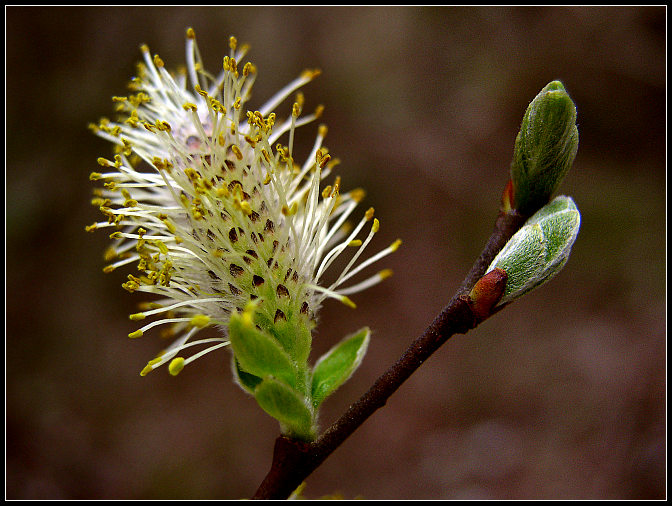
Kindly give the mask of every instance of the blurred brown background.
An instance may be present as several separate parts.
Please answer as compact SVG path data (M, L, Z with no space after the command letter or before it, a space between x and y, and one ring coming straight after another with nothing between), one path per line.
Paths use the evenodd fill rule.
M665 498L666 304L665 7L525 8L80 8L10 7L6 9L6 256L6 496L12 499L71 499L244 498L252 494L268 469L278 425L232 382L227 352L212 353L174 379L163 369L142 378L137 374L162 345L154 334L133 342L125 336L137 327L127 319L139 300L119 287L130 268L104 276L102 253L108 242L106 233L85 234L84 227L101 217L89 203L97 157L111 154L110 145L89 133L86 124L113 113L111 96L124 94L144 42L173 69L184 62L184 29L193 26L209 69L219 70L231 33L253 46L248 56L260 69L251 106L256 107L305 68L321 67L324 74L304 89L308 107L326 104L327 147L344 162L339 168L346 188L364 186L369 193L361 211L373 204L381 221L378 249L401 236L404 246L383 263L396 272L388 282L355 297L359 309L351 310L332 301L324 308L315 347L320 351L367 323L375 333L362 369L324 405L322 421L326 427L380 375L424 329L452 295L490 234L508 171L515 136L527 104L547 82L560 78L577 105L580 139L578 158L560 191L573 196L582 214L582 229L569 262L559 277L466 335L454 337L309 478L305 494L310 499L337 492L350 499L602 499ZM298 135L308 146L314 141L315 125L302 128Z

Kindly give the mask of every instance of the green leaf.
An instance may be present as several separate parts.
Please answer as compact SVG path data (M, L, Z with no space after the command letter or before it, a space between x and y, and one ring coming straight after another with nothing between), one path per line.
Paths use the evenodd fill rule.
M282 379L290 386L296 387L297 381L297 368L287 353L273 337L255 326L249 313L233 313L229 323L229 336L235 357L239 365L239 369L244 372L260 378L265 378L270 376Z
M312 381L312 390L313 406L317 407L332 393L350 377L360 364L367 349L370 335L370 330L367 326L356 333L344 339L319 359L314 367Z
M315 430L313 422L313 413L304 397L286 384L274 378L269 377L262 380L255 390L255 398L262 409L280 422L283 434L292 437L309 441L315 439Z

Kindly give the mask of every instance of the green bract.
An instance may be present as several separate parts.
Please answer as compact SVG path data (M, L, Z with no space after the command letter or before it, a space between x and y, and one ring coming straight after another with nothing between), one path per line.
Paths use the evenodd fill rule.
M576 123L576 108L561 82L553 81L544 87L527 108L515 142L514 155L511 167L511 177L513 182L515 206L517 210L525 214L530 214L546 204L557 189L573 163L578 147L579 138Z
M487 272L497 268L503 269L508 275L505 291L498 305L510 302L549 280L559 272L568 260L571 250L580 228L580 214L572 199L566 196L559 196L534 214L507 243L490 265Z
M263 321L254 304L250 304L243 313L233 313L229 323L229 336L234 354L233 369L239 385L253 395L262 409L280 422L283 434L297 439L313 440L317 431L317 415L320 404L352 375L360 364L368 346L370 331L367 327L346 338L317 360L312 369L307 362L310 342L296 346L296 342L302 342L310 338L310 331L307 326L307 320L299 318L272 324ZM288 339L290 326L294 329L295 340Z

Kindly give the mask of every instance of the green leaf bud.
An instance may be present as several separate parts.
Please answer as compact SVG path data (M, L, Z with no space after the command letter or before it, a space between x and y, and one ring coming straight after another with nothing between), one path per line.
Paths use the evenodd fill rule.
M557 189L572 165L578 148L579 137L576 122L576 107L560 81L552 81L541 90L528 107L522 121L521 127L515 142L514 155L511 167L515 206L518 211L525 214L531 214L548 202Z
M509 303L554 277L565 266L580 228L580 214L572 199L566 196L559 196L534 214L507 243L490 265L486 273L496 268L504 270L508 276L506 286L498 305Z

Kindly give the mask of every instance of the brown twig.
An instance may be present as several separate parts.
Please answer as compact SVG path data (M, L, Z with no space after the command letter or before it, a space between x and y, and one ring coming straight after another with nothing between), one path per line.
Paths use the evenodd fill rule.
M420 337L411 344L398 361L376 380L372 387L317 439L310 443L294 440L281 436L276 439L271 468L252 499L285 499L342 443L377 410L386 404L387 400L420 366L429 357L454 334L468 332L484 319L475 317L468 294L475 284L484 274L490 263L510 238L522 225L528 217L514 211L500 212L492 234L479 258L474 264L460 287L450 302L434 320Z

